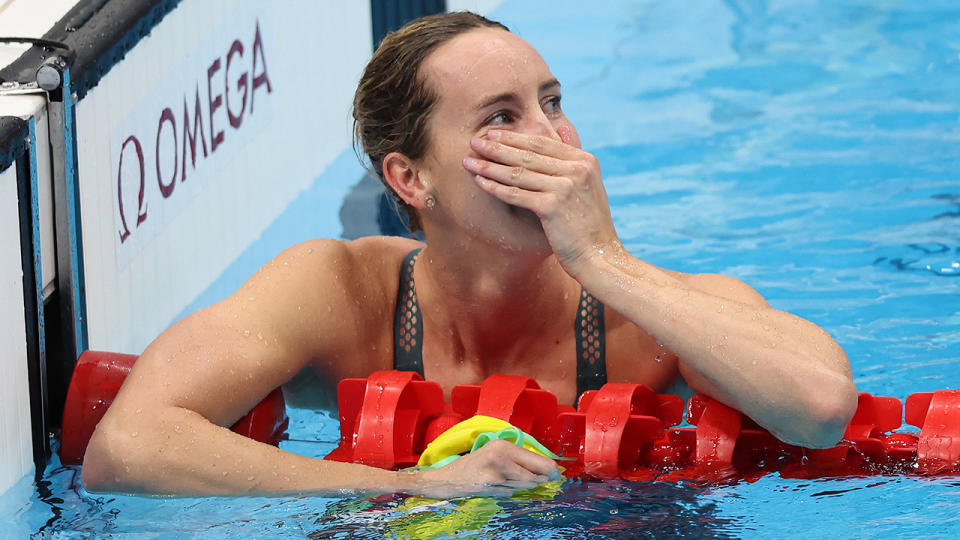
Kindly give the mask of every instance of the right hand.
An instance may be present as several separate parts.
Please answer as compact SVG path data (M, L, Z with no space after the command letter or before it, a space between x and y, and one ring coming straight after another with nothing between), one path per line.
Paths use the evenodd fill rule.
M544 482L558 480L562 478L554 461L504 440L493 440L473 453L468 454L445 466L417 473L415 483L409 491L428 496L442 498L481 494L495 494L508 495L516 490L532 488Z

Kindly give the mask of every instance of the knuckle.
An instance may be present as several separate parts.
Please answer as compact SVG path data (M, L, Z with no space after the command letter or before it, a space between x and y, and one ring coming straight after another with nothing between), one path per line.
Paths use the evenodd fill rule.
M522 166L511 167L510 175L512 179L516 179L523 175L524 171L525 173L525 168Z
M488 444L492 446L492 447L496 449L499 448L503 448L511 445L512 444L502 439L496 439L491 441Z
M581 162L577 162L573 164L573 172L575 177L582 178L588 176L590 170L590 166L586 163Z
M524 165L529 165L534 159L535 155L532 151L528 150L521 151L521 160Z
M485 449L489 449L488 452L490 454L501 454L507 450L507 447L511 445L506 441L497 439L490 441L481 448L481 450Z
M531 149L539 154L544 149L545 145L546 138L542 136L534 136L530 142Z

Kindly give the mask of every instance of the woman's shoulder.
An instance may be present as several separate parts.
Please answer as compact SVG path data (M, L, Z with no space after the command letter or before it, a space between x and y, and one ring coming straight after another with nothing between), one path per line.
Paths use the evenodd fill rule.
M312 267L320 267L336 271L376 270L399 269L404 257L412 250L424 247L422 242L408 238L389 236L371 236L350 240L317 239L301 242L288 249L277 258L300 260Z
M252 291L269 289L272 302L280 305L276 311L284 313L283 320L305 342L309 342L310 356L319 359L315 367L332 381L378 369L388 369L381 354L366 354L361 361L337 362L333 360L354 355L361 345L383 351L388 350L400 271L405 255L423 244L409 239L393 237L369 237L350 241L326 239L309 240L290 247L265 266L253 279Z
M268 266L282 265L297 268L302 280L319 282L336 281L340 291L347 296L368 296L372 291L385 292L396 287L403 259L410 251L424 246L423 242L401 237L376 236L347 241L328 239L313 239L296 244L277 256Z

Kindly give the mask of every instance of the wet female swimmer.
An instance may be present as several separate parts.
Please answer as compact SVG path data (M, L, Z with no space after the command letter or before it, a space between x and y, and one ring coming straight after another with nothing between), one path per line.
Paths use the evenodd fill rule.
M835 445L856 409L857 397L845 351L824 331L812 323L769 306L759 294L736 278L709 274L686 274L654 266L626 252L615 233L597 159L582 149L578 134L561 108L561 86L535 48L499 24L468 12L419 18L384 39L360 79L354 102L355 134L379 176L393 192L427 243L396 237L371 237L353 241L313 240L291 247L266 265L229 298L173 324L144 351L93 436L85 456L81 478L89 490L153 493L213 494L362 491L441 495L533 486L556 473L554 461L501 440L443 467L422 472L398 472L298 456L238 435L227 429L267 394L309 365L332 390L343 377L367 377L372 371L414 367L449 393L455 384L477 383L494 373L529 375L564 402L573 404L579 390L609 382L642 383L662 392L682 382L743 412L786 442L814 448ZM583 346L596 331L592 349Z

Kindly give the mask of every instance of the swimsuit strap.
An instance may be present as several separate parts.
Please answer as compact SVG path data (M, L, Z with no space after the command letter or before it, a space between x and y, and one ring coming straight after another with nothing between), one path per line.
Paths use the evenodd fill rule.
M575 325L577 364L577 400L584 391L600 389L607 381L605 354L605 338L604 305L584 288L581 293Z
M413 270L416 259L421 250L415 249L407 254L403 262L399 282L394 322L394 369L404 371L413 371L419 373L423 378L422 351L422 317L419 309L413 277Z

